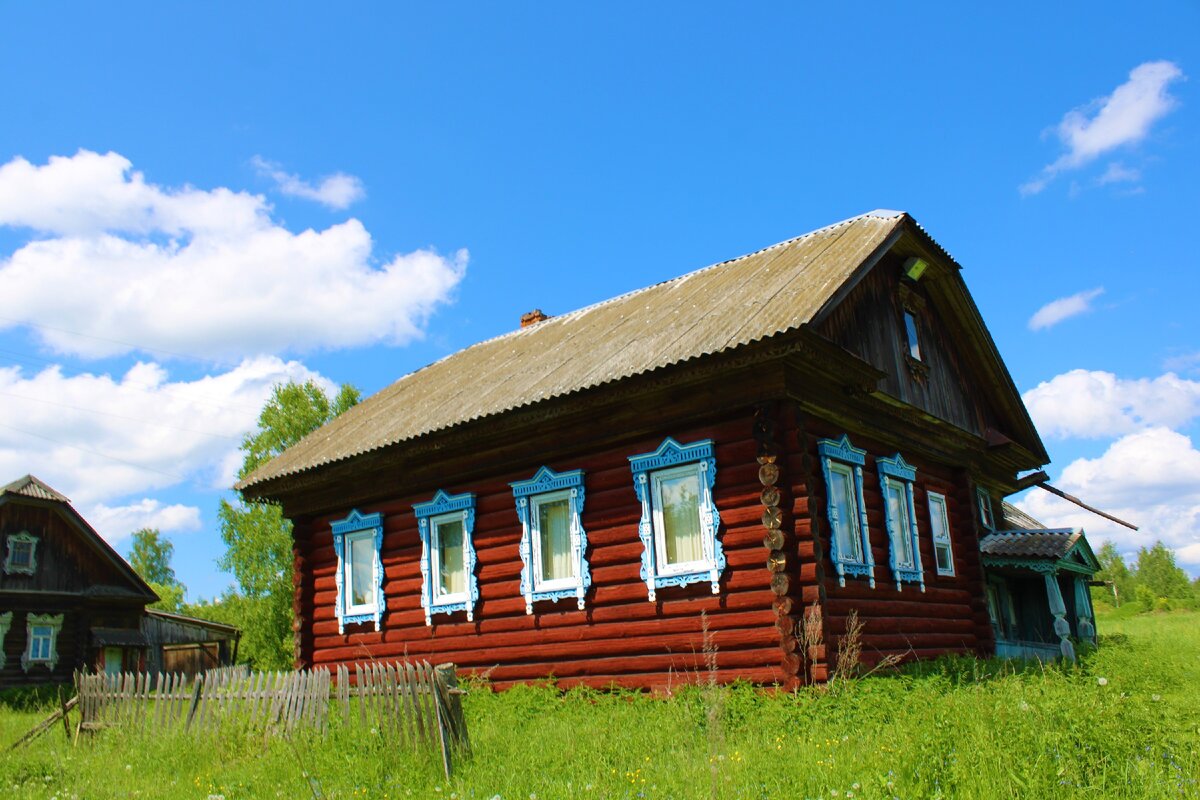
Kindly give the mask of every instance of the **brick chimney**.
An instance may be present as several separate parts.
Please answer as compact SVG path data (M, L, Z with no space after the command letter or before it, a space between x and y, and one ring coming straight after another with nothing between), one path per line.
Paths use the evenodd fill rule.
M537 324L550 318L549 315L545 314L541 309L535 309L522 315L520 319L520 327L523 329Z

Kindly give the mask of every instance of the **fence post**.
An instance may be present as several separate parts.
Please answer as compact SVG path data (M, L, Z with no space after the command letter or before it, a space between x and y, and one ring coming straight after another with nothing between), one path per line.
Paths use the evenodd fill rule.
M194 718L200 703L204 678L202 673L196 675L192 699L185 726L185 731L190 730Z
M444 697L450 718L452 738L466 753L470 753L470 745L462 707L461 693L458 687L455 663L443 663L434 668L439 688Z

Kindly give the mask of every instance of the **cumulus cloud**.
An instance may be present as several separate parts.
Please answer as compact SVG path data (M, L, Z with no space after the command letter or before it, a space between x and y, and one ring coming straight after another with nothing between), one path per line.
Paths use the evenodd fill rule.
M1054 485L1097 507L1139 526L1140 530L1135 532L1105 520L1061 499L1040 490L1031 491L1017 503L1020 508L1049 526L1083 527L1095 548L1105 541L1112 541L1122 552L1131 552L1160 540L1175 551L1178 559L1193 574L1200 573L1200 454L1189 437L1164 427L1155 427L1120 437L1098 459L1081 458L1068 465Z
M1106 185L1124 183L1138 183L1141 179L1141 172L1139 169L1129 168L1118 162L1114 162L1109 164L1104 173L1096 181L1098 185Z
M0 260L0 327L27 324L54 350L83 357L104 357L133 351L179 353L217 359L239 358L247 354L291 352L378 344L403 344L420 336L431 313L448 300L465 273L468 255L464 249L449 257L421 249L379 263L369 232L356 218L319 230L292 231L272 220L270 205L260 196L225 189L165 188L147 182L124 156L81 151L73 157L54 157L39 167L19 157L0 167L0 225L31 229L40 235Z
M1200 381L1193 381L1168 373L1153 379L1122 379L1109 372L1077 369L1059 375L1025 393L1023 399L1038 428L1043 434L1060 438L1104 438L1115 437L1152 427L1178 428L1200 416Z
M1154 61L1140 64L1130 72L1128 80L1116 88L1111 94L1069 111L1053 130L1066 150L1061 156L1043 169L1040 174L1020 187L1022 195L1038 194L1060 173L1079 168L1119 148L1140 142L1148 135L1153 125L1172 110L1178 103L1167 91L1171 83L1184 77L1181 69L1171 61Z
M1092 302L1104 292L1103 286L1083 291L1067 297L1057 299L1046 304L1033 314L1028 323L1030 330L1041 330L1051 327L1068 318L1082 314L1092 310Z
M192 380L173 381L162 365L139 362L119 377L88 373L68 375L57 365L27 375L18 367L0 368L0 475L5 482L31 472L71 498L76 507L101 530L114 531L132 520L170 530L189 529L199 518L185 507L163 506L145 496L166 487L199 484L201 488L228 488L242 435L253 428L262 406L275 384L289 380L314 380L329 392L337 390L328 380L299 363L265 356L246 360L228 371Z
M165 533L196 531L201 527L200 511L196 507L179 504L165 505L156 499L144 498L131 504L111 507L99 502L86 509L78 509L84 517L108 543L115 546L126 539L135 531L144 528L153 528Z
M250 161L260 174L271 179L280 193L284 195L314 201L334 210L342 210L365 197L365 190L360 178L340 172L324 177L315 185L302 179L297 175L286 172L278 163L266 160L256 154Z

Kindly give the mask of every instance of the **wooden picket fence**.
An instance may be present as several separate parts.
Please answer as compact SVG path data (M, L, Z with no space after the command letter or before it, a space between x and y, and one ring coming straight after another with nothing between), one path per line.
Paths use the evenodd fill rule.
M414 750L439 749L446 773L450 775L453 751L468 754L470 748L454 664L433 667L427 662L369 662L350 667L338 665L335 678L327 668L290 672L250 672L245 666L209 670L192 678L181 674L122 673L118 675L77 673L75 677L80 718L75 735L110 728L159 731L182 730L192 735L216 734L231 724L263 730L264 734L288 733L299 728L325 732L331 711L341 715L343 724L369 727Z

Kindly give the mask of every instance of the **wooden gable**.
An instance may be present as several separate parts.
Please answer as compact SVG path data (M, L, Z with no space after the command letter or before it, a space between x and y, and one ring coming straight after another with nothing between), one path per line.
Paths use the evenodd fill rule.
M9 537L26 533L35 539L35 567L30 574L0 571L0 591L7 593L51 593L59 595L87 595L91 597L146 603L157 601L157 595L64 499L48 499L12 492L5 492L0 495L0 545L6 556Z
M961 277L959 266L939 249L924 246L922 233L913 225L882 256L849 282L841 295L815 318L811 326L821 335L885 373L876 391L987 441L993 448L1017 448L1026 469L1046 463L1049 458L1020 396ZM905 277L905 264L915 256L929 265L916 281ZM918 359L911 354L905 312L913 317L920 354Z

